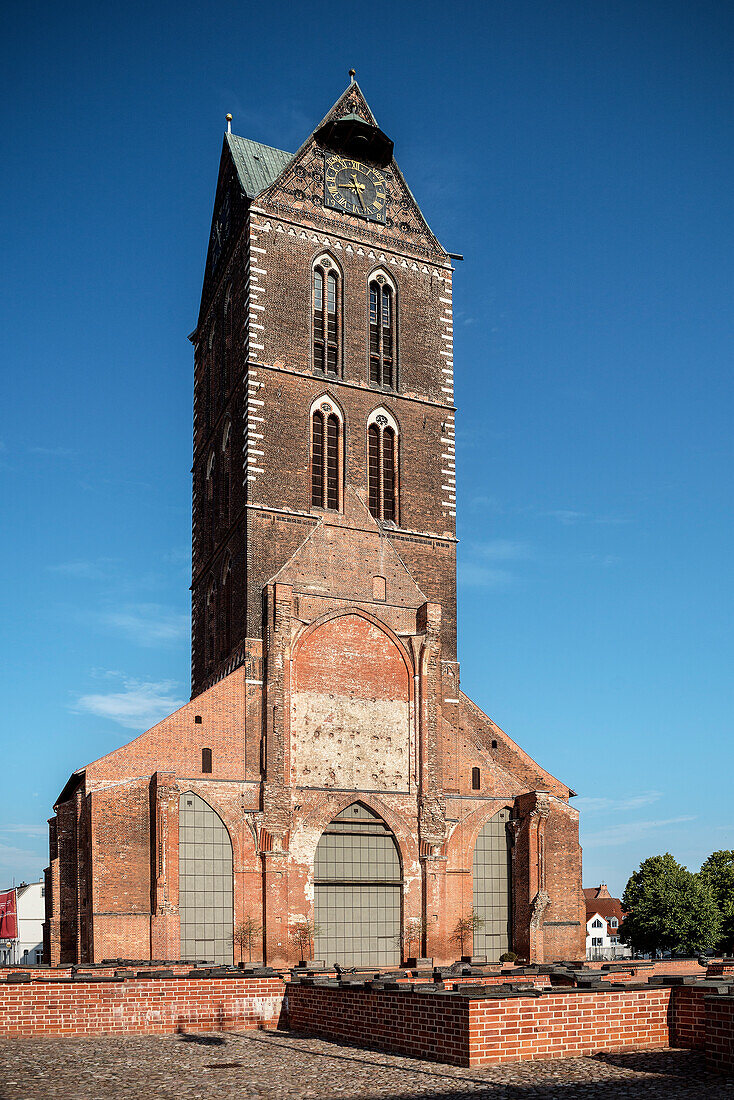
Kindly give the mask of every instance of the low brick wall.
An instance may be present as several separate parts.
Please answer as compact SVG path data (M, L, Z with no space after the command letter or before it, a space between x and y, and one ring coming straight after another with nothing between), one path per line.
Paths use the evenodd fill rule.
M734 996L705 997L706 1023L706 1064L708 1069L734 1075Z
M703 1050L706 1043L706 1030L705 989L693 985L675 987L670 1008L670 1045L681 1048Z
M473 996L468 993L426 992L418 985L411 990L397 989L341 988L293 984L288 987L288 1015L291 1029L456 1065L472 1065L528 1059L586 1055L594 1052L669 1045L668 1014L671 988L654 988L584 992L579 990L546 991L537 996Z
M277 1027L282 1017L285 983L280 977L251 978L234 975L223 978L172 978L110 979L86 982L79 980L0 984L0 1036L63 1036L115 1033L165 1034L180 1031L205 1031Z

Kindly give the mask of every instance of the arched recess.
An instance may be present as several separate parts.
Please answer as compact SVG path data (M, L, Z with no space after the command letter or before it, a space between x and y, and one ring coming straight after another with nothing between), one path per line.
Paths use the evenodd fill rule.
M315 957L329 963L337 962L344 966L393 966L401 964L401 909L403 877L398 846L391 830L383 819L361 802L354 802L341 811L325 829L317 846L314 861L314 919L319 932L314 941Z
M472 873L473 883L473 908L484 924L474 933L473 950L474 955L485 956L491 962L497 962L501 954L511 949L511 845L508 828L511 812L509 808L503 808L486 822L479 832L474 848Z
M412 674L409 660L399 641L385 625L365 614L354 610L324 618L304 631L294 646L291 679L291 713L290 736L291 782L296 785L354 790L407 792L410 788Z
M233 852L229 833L222 820L212 807L193 792L187 791L179 797L179 899L181 958L230 965L233 961Z

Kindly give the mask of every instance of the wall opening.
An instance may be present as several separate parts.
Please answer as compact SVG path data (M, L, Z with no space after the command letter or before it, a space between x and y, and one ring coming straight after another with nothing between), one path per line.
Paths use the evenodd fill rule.
M315 922L320 931L314 942L315 958L330 964L336 962L344 966L398 966L401 960L401 920L402 874L397 845L391 830L379 816L360 803L354 803L341 812L324 831L316 849L314 868L315 894Z
M510 809L503 809L485 824L478 836L474 851L473 864L473 909L485 923L474 935L473 950L474 955L486 956L489 962L497 962L501 954L511 949L511 850L508 829Z
M182 959L223 964L233 964L233 871L232 844L226 827L216 812L203 800L191 792L185 792L179 798L179 902L181 942L180 951Z

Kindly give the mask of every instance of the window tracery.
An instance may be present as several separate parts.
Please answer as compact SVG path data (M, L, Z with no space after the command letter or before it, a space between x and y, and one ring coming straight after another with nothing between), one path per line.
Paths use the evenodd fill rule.
M369 416L367 432L367 462L368 504L371 514L377 519L392 523L398 523L398 426L392 415L384 409L377 409Z
M332 510L340 510L342 505L343 453L343 420L340 410L330 399L323 397L315 400L311 409L311 505L317 507Z

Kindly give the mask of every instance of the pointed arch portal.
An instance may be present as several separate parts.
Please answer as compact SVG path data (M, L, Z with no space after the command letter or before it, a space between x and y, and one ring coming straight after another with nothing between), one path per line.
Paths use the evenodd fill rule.
M183 959L232 965L233 959L233 869L232 846L228 831L218 814L202 799L191 792L184 792L179 798L179 874L180 954Z
M319 931L314 943L315 956L329 964L336 962L344 966L375 966L386 967L399 965L401 958L401 917L402 873L397 845L392 831L380 817L361 803L353 803L337 815L324 831L316 849L314 869L315 893L315 923Z

